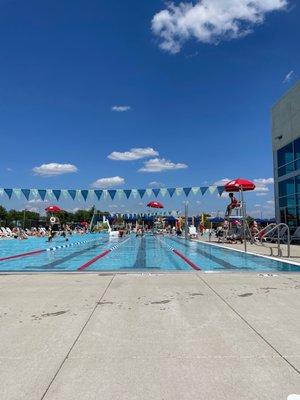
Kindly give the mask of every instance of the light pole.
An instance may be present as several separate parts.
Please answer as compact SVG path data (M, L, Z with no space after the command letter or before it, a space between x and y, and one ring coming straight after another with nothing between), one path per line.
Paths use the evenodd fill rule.
M184 202L185 208L185 239L188 239L188 201L186 201Z
M24 207L23 214L23 231L25 228L25 222L26 214L26 210Z

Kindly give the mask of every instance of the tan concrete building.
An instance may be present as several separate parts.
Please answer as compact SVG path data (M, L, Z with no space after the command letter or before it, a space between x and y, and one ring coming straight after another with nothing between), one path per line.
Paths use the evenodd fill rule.
M272 142L273 156L274 176L275 206L276 220L279 222L285 222L293 229L300 225L300 80L272 107Z

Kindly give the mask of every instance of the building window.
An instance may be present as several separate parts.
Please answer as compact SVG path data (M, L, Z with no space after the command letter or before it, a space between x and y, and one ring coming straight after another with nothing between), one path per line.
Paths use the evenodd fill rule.
M300 138L298 138L298 139L294 141L294 158L295 160L300 159Z
M294 171L294 162L292 162L283 166L278 169L278 177L284 176L285 175L289 173Z
M295 191L294 184L294 178L290 178L283 181L279 182L279 197L287 196L290 195L294 195Z
M300 195L300 175L297 175L295 178L295 193L299 193Z
M291 143L278 150L277 154L278 156L278 167L284 166L285 165L293 161L294 160L293 147L293 143Z

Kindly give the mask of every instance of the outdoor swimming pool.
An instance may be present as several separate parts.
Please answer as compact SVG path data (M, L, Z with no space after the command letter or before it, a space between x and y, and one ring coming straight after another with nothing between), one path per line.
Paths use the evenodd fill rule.
M0 272L15 271L13 272L24 271L54 272L61 271L105 271L109 270L126 271L136 271L146 270L150 271L179 270L191 271L195 270L212 271L272 271L293 272L300 271L300 266L227 249L193 241L189 241L171 236L155 236L148 234L142 237L136 237L133 233L121 239L109 239L108 234L90 234L82 236L76 235L69 237L67 242L64 238L58 238L49 244L45 238L31 238L25 241L13 240L0 240Z

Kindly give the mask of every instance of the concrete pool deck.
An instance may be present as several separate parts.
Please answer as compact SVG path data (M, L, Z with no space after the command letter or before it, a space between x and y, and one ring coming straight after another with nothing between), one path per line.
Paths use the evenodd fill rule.
M207 274L199 272L158 274L142 273L122 274L108 273L0 275L0 399L7 400L119 400L196 400L286 400L289 394L300 394L300 274L275 274L271 276L248 273Z
M281 244L281 249L283 253L283 257L277 257L277 251L276 244L268 244L265 246L255 244L251 244L247 241L247 252L270 257L270 247L267 246L272 246L274 253L273 257L280 261L282 260L293 263L294 262L300 264L300 245L292 244L290 246L290 258L287 257L287 245ZM197 241L209 244L222 246L231 249L237 250L244 251L244 244L238 243L233 244L224 242L226 243L219 242L214 236L210 241L205 237L201 237L198 239L193 239L193 241Z

